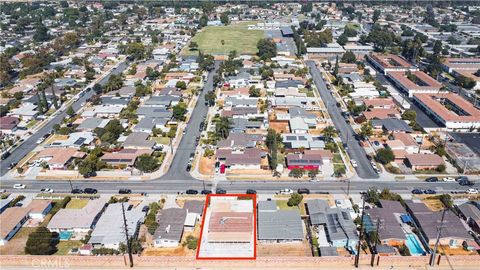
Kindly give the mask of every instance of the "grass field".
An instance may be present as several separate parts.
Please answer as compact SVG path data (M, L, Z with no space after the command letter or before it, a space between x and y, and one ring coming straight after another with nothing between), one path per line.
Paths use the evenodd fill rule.
M68 255L68 252L73 248L78 248L82 246L82 242L80 241L75 240L72 240L68 241L60 241L57 245L57 253L56 251L55 255Z
M80 209L84 207L88 204L89 200L87 199L71 199L71 201L67 204L66 208L71 209Z
M231 51L236 50L238 54L256 54L257 50L256 45L259 40L264 37L264 32L260 30L248 30L246 25L242 24L240 25L218 26L208 26L202 29L202 31L198 33L191 40L197 42L201 51L205 53L217 55L226 55ZM198 51L190 51L187 45L182 52L182 54L187 55L194 55L198 54ZM224 41L224 45L222 45L222 40Z

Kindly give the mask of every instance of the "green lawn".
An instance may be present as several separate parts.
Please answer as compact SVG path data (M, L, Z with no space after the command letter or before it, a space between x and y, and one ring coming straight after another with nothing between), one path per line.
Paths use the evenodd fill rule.
M300 206L293 206L291 207L287 205L288 200L276 200L276 203L279 208L284 210L288 210L299 209L301 215L305 215L306 213L306 211L305 206L303 201L298 205Z
M160 144L169 145L170 143L170 139L167 137L153 137L152 140L154 140L156 143Z
M356 23L347 23L345 27L347 28L351 28L355 30L359 30L360 29L360 25Z
M76 240L72 240L68 241L60 241L57 245L57 253L56 251L55 255L68 255L68 252L73 248L78 248L83 245L82 244L80 241Z
M26 126L27 130L28 129L32 127L37 123L39 122L36 120L31 120Z
M343 161L340 154L339 153L335 153L334 155L333 153L333 157L332 160L333 158L333 163L343 163Z
M67 205L65 208L70 209L80 209L84 207L88 204L89 200L87 199L71 199L71 200Z
M208 26L203 28L201 32L197 33L193 38L192 41L197 42L201 51L209 54L226 55L231 51L236 50L238 54L256 54L257 50L256 45L259 40L264 37L264 32L261 30L248 30L246 25L230 25L228 26ZM198 53L198 51L190 51L187 45L182 52L182 54L189 55L194 55ZM222 40L224 41L224 45L222 45Z

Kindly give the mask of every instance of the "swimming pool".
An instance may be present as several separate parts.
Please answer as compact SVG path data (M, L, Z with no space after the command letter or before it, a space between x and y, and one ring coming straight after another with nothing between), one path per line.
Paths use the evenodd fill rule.
M414 234L410 233L409 233L407 234L406 235L407 239L406 244L411 254L415 256L424 255L425 253L423 249L421 244L417 239Z
M59 240L62 241L66 241L70 240L71 236L72 238L73 232L71 231L60 231L59 236Z

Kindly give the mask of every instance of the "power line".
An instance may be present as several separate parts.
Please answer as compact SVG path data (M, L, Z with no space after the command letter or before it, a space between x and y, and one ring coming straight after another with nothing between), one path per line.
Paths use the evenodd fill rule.
M130 267L133 267L133 258L131 248L131 242L129 238L127 223L125 213L124 204L122 201L122 214L124 223L125 231L126 243L129 256Z

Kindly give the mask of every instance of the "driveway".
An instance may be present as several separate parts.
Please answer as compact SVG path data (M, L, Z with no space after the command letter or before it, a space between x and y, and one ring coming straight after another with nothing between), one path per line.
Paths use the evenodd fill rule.
M358 176L365 179L372 179L379 178L379 176L373 169L368 159L367 159L365 150L358 144L358 142L354 137L355 132L350 125L346 123L344 118L341 114L341 110L336 105L336 101L329 90L328 90L319 70L313 61L306 61L306 64L309 68L311 76L312 75L314 82L335 126L339 132L342 142L348 146L347 152L351 158L356 160L358 165L356 169Z

